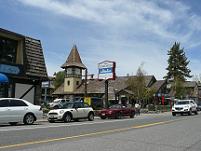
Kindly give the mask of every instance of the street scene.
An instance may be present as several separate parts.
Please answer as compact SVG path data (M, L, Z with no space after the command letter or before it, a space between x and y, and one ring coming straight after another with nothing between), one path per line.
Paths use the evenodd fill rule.
M0 126L1 140L0 148L2 151L21 150L19 151L30 150L28 151L35 150L39 151L46 150L75 150L91 151L94 150L109 150L113 151L130 150L140 150L145 151L149 150L178 151L199 151L201 146L200 134L199 131L201 130L200 123L201 115L193 116L180 116L174 117L169 113L160 113L156 114L144 114L133 119L126 118L117 120L102 120L97 118L92 122L84 120L80 122L64 123L56 123L50 124L46 121L40 121L31 126L18 125L18 126Z
M201 3L199 0L190 1L186 0L170 0L166 1L160 0L76 0L24 0L8 1L0 0L0 50L0 150L5 151L59 151L63 150L76 151L129 151L133 150L146 151L201 151L201 59L201 41L201 12L199 7Z

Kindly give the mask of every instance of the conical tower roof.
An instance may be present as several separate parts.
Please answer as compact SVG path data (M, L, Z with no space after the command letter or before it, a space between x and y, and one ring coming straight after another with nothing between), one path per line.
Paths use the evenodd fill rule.
M86 69L86 66L83 64L77 49L76 45L74 45L73 48L72 48L70 53L66 61L61 67L61 68L65 68L63 69L70 67L79 67L83 69Z

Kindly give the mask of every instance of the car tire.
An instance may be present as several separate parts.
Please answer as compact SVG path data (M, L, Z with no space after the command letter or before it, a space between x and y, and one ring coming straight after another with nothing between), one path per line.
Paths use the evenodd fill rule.
M192 115L192 109L190 109L190 111L188 113L189 116Z
M88 115L88 119L89 121L93 121L94 119L94 113L90 112Z
M17 125L18 122L10 122L9 124L13 126Z
M121 119L122 118L122 114L119 112L117 113L115 118L117 119Z
M30 125L34 123L35 119L34 115L30 113L29 113L24 116L24 120L23 120L25 125Z
M100 116L101 119L106 119L106 116Z
M131 112L130 118L134 118L135 114L135 112Z
M64 122L69 123L67 122L71 122L72 118L71 114L67 113L64 115L63 121L64 119Z
M194 115L198 115L198 112L197 111L193 112L196 114Z
M176 113L172 113L172 116L176 116Z

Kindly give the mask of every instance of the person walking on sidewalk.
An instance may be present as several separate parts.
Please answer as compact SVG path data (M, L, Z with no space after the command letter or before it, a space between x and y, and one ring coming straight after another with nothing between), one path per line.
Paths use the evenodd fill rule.
M139 102L138 101L135 105L135 107L136 115L140 115L140 112L141 106Z

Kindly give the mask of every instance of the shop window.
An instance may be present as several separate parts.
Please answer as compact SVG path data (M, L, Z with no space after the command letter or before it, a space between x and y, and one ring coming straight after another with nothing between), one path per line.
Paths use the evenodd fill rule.
M76 85L79 85L79 81L76 81Z
M67 81L68 87L70 85L70 81Z
M8 86L3 84L0 84L0 98L4 98L8 97Z
M11 38L7 38L0 36L0 62L7 63L16 63L17 47L18 41L10 39Z

